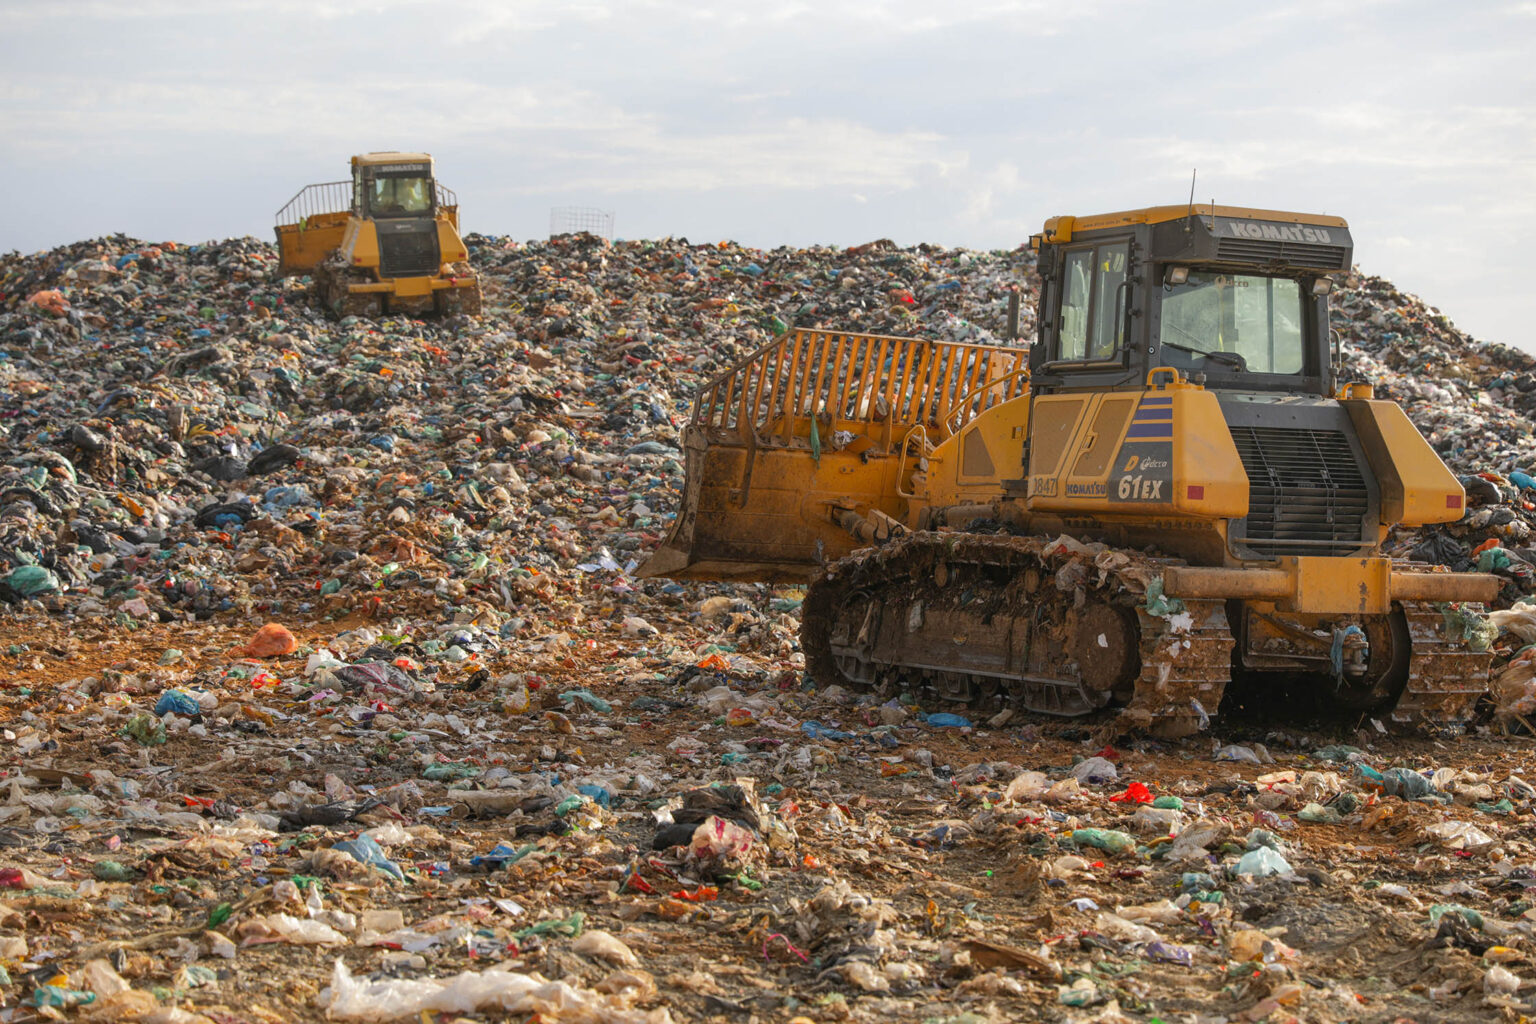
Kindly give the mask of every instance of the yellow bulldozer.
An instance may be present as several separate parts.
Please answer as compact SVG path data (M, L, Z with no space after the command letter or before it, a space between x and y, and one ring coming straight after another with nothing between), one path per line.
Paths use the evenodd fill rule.
M1382 554L1389 529L1458 520L1465 492L1399 407L1360 383L1342 383L1327 308L1334 276L1351 268L1352 238L1342 218L1194 204L1049 220L1033 239L1040 278L1038 335L1028 349L795 329L702 386L684 432L686 486L673 530L640 573L677 579L811 581L803 604L802 647L812 679L822 684L1075 716L1118 707L1117 724L1173 739L1206 727L1228 688L1312 683L1335 711L1439 729L1465 724L1487 686L1490 656L1477 639L1478 612L1499 590L1497 577L1396 561Z
M311 274L314 299L333 316L401 314L478 315L481 309L480 282L468 262L468 251L460 235L456 194L435 181L432 157L426 153L378 152L351 157L352 180L308 185L276 214L276 235L283 275Z

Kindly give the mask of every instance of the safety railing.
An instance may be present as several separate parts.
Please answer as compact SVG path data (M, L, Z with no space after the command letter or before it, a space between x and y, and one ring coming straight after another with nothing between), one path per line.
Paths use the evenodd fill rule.
M452 190L447 188L439 183L435 183L436 188L437 204L439 208L450 207L457 207L457 202L456 193Z
M805 330L796 330L746 357L702 386L695 401L691 423L709 430L734 433L757 444L789 444L791 438L830 428L884 436L889 442L914 424L925 425L925 434L934 444L953 434L986 409L1027 393L1026 350L906 338ZM823 427L814 427L810 420L819 416Z
M274 216L277 226L300 223L311 217L323 214L345 213L351 209L352 199L352 183L348 181L334 182L308 185L297 194Z

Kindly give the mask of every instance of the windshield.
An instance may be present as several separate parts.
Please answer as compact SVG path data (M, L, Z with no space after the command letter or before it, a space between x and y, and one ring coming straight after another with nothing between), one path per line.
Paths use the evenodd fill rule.
M1160 339L1167 359L1175 365L1200 364L1202 370L1226 368L1254 373L1297 374L1304 370L1303 301L1300 285L1293 279L1246 275L1191 271L1185 284L1163 286Z
M431 180L424 177L379 177L372 180L368 189L370 211L375 216L383 217L421 215L429 213L431 209Z

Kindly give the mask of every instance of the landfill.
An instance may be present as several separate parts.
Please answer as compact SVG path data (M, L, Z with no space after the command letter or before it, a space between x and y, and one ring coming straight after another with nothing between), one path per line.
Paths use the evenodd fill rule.
M1470 339L1424 302L1359 271L1341 278L1330 301L1347 373L1397 400L1468 488L1461 521L1392 537L1393 555L1503 576L1500 601L1464 626L1498 654L1490 701L1463 737L1404 736L1370 717L1341 726L1236 713L1181 744L1102 734L1093 723L872 698L807 678L796 638L803 587L638 580L633 570L666 533L683 481L680 433L698 384L791 327L820 327L1003 345L1010 296L1019 288L1031 336L1032 255L891 244L766 250L680 239L614 242L583 234L535 242L469 235L485 315L444 320L324 318L263 242L248 238L192 245L108 236L0 263L0 1021L282 1022L1055 1021L1521 1021L1536 1005L1536 775L1529 766L1536 701L1536 359Z

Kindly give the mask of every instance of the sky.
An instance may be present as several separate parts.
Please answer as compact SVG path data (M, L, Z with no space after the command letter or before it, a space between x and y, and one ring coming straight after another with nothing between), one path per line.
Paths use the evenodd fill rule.
M352 153L394 149L432 152L441 181L458 192L464 229L529 239L547 236L553 207L594 206L613 212L617 237L736 241L751 246L855 244L879 238L988 249L1018 246L1052 214L1080 215L1188 201L1193 172L1197 201L1343 215L1351 224L1357 265L1426 300L1475 337L1536 350L1525 248L1536 236L1536 0L1466 3L1372 0L1245 3L848 0L453 0L51 0L0 0L0 186L12 202L0 218L0 251L30 251L114 232L188 242L248 234L270 239L274 212L305 184L346 178Z

